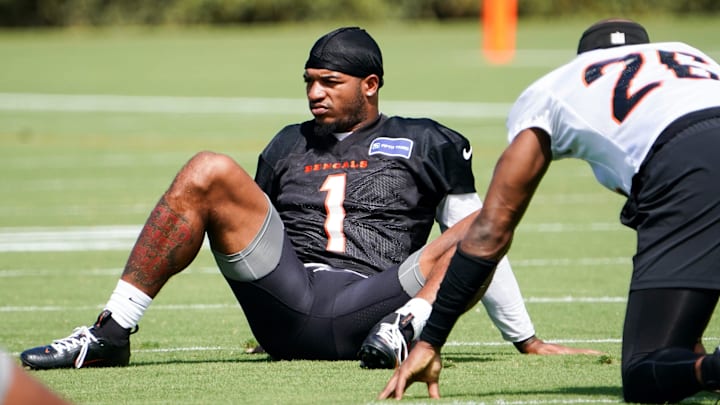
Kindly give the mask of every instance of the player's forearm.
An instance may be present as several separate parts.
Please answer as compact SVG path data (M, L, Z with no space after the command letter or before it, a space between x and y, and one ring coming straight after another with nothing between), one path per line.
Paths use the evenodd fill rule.
M441 285L431 314L421 336L421 340L425 341L436 347L442 347L445 343L449 334L459 317L468 307L474 299L478 299L478 292L487 287L497 264L496 262L464 254L459 247L452 259Z

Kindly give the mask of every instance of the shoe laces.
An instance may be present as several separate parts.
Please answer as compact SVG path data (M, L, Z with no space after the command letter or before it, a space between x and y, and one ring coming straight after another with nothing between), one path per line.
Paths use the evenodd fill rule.
M56 340L50 345L58 352L62 352L72 350L79 347L80 349L79 353L74 363L75 368L81 368L84 363L90 344L99 342L87 326L81 326L81 327L75 328L72 334L65 338Z
M377 335L389 344L395 352L398 359L398 364L404 361L408 354L408 346L402 333L399 326L399 322L401 317L399 314L394 323L381 323Z

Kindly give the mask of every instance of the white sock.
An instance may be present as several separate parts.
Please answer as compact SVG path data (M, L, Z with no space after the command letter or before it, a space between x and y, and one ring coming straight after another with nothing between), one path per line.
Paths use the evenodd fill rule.
M432 305L426 300L419 298L412 298L402 307L394 312L402 315L413 314L413 318L411 322L414 331L413 340L418 339L429 317L432 310Z
M152 301L152 298L132 285L122 280L119 280L105 308L112 312L112 317L118 324L124 328L132 328L137 325Z

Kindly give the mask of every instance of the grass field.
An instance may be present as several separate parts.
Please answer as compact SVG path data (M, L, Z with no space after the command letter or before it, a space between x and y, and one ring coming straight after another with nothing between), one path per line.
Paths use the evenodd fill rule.
M74 327L92 322L114 287L141 224L178 169L195 152L206 149L227 152L252 172L262 146L285 124L307 119L301 75L308 48L321 35L340 23L217 29L124 29L0 32L0 159L2 163L0 187L0 345L12 353L68 335ZM529 404L620 403L619 344L635 236L617 222L622 200L595 183L587 166L574 160L554 163L516 236L510 258L538 332L546 340L601 349L606 356L535 357L518 355L510 344L503 342L480 306L462 318L445 349L440 403ZM82 404L371 403L392 373L359 369L357 362L271 362L266 356L243 353L252 335L229 289L205 249L189 269L171 280L147 312L134 339L130 368L33 372L40 379L71 400ZM534 79L572 57L580 33L592 20L520 22L516 60L508 66L490 66L482 59L478 24L365 24L380 43L385 56L386 84L382 91L381 109L387 114L431 116L466 134L474 144L477 187L484 191L496 158L505 145L504 115L517 94ZM719 28L713 19L672 20L660 18L645 22L653 40L684 40L720 59ZM424 386L414 385L408 392L405 403L428 403ZM714 319L705 337L710 349L719 342L720 326ZM701 394L687 403L713 403L717 397Z

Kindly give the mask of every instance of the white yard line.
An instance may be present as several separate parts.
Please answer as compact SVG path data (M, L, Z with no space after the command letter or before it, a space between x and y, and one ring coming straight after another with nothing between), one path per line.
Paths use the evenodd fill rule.
M53 112L76 112L81 113L96 112L173 114L268 114L309 115L306 99L231 97L191 97L104 95L96 94L53 94L31 93L0 93L0 111ZM397 101L385 100L383 104L383 111L389 114L394 114L401 111L405 116L418 116L505 119L512 103L406 101Z
M0 313L12 313L27 312L31 313L52 312L62 312L81 311L100 310L104 309L102 304L97 305L71 306L0 306ZM152 310L169 311L186 311L190 310L203 311L233 309L240 309L239 304L229 304L222 303L218 304L158 304L152 305Z
M0 228L0 252L55 252L86 251L107 251L130 250L141 230L141 225L110 225L108 226L59 227L16 227ZM612 232L621 231L622 227L618 224L610 223L594 223L582 225L557 224L526 224L521 227L522 232L560 233L565 232ZM566 265L592 265L625 264L631 259L627 258L611 257L609 258L563 259L537 259L514 261L515 265L525 266Z
M577 297L566 296L562 297L526 297L524 302L536 304L550 304L563 303L570 304L583 303L606 304L623 304L627 301L625 297ZM69 306L54 305L46 306L9 306L11 305L0 306L0 313L17 313L26 312L30 313L82 311L99 310L103 309L103 304L85 305L81 306L77 305ZM239 309L239 304L235 303L216 303L214 304L153 304L151 308L154 310L165 311L185 311L189 310L200 311L208 311L232 309ZM482 309L477 309L478 312L482 312Z
M169 353L195 351L201 352L206 351L245 351L244 347L238 346L227 347L219 346L191 346L187 347L174 347L150 349L133 349L133 353ZM562 339L554 340L544 339L545 341L560 344L617 344L621 343L621 338L604 338L602 339ZM465 342L449 341L444 345L447 347L487 347L508 346L512 343L504 341L491 341L483 342L479 341Z

